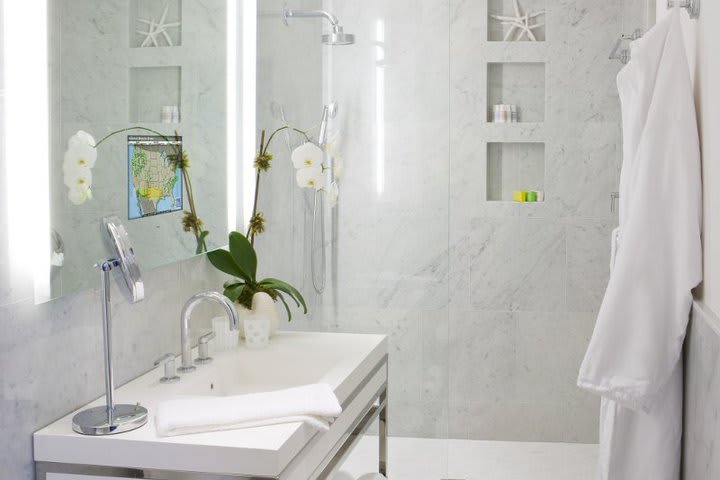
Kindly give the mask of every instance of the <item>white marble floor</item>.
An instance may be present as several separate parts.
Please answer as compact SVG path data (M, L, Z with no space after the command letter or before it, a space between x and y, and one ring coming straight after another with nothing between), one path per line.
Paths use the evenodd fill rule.
M478 480L593 480L597 456L597 445L582 444L448 440L392 437L389 441L388 476L390 480L430 480L453 479ZM376 436L365 436L331 480L356 480L368 472L377 471L377 451L378 445Z

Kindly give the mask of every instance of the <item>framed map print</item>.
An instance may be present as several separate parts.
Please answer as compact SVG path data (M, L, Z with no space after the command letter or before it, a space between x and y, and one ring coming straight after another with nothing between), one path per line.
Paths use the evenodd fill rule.
M178 161L182 150L182 137L170 136L166 138L159 136L152 136L130 135L128 139L128 219L135 219L165 213L182 210L183 203L182 170Z

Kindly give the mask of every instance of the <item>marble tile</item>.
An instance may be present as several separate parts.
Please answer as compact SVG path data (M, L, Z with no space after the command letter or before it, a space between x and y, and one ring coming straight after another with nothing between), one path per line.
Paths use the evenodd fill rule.
M573 221L566 226L567 256L567 310L577 312L596 312L601 304L609 278L610 270L610 243L611 233L617 224L613 222L597 221Z
M720 444L720 418L718 403L720 395L720 319L704 304L696 301L691 317L690 326L685 345L685 404L683 442L683 478L687 480L703 480L720 477L720 454L717 449Z
M542 399L546 402L559 403L567 399L576 399L584 395L576 386L577 375L595 324L595 313L565 313L517 312L517 338L516 349L515 392L518 399Z
M447 309L422 311L420 313L422 350L422 388L421 393L424 401L430 401L447 403L449 399L449 357L450 353L449 338L449 313Z
M514 397L515 387L514 379L516 368L517 330L517 318L511 313L453 309L450 316L449 368L450 402L459 402L461 398L466 401L488 398L501 400Z
M619 138L618 126L613 123L582 123L574 126L568 126L567 139L562 142L553 142L546 145L546 197L551 201L557 202L563 206L562 216L604 218L610 220L615 216L610 212L610 193L617 190L617 153Z
M566 251L564 230L560 224L539 219L493 219L482 219L473 223L472 228L451 239L451 306L458 307L468 305L478 309L508 311L521 310L562 311L564 306L566 278L565 261Z

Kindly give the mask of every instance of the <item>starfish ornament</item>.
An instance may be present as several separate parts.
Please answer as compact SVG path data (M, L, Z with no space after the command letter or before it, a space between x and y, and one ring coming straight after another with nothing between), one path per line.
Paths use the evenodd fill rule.
M533 31L545 25L542 23L536 23L532 24L530 21L545 14L545 10L534 13L523 12L519 4L519 0L513 0L515 17L504 16L500 15L491 15L491 18L499 21L503 25L509 25L510 27L506 33L503 41L508 41L516 30L520 30L514 41L520 41L525 35L531 41L538 41Z
M147 35L141 44L141 47L148 47L152 44L155 48L159 46L158 37L161 36L165 39L167 46L174 46L172 40L167 31L168 28L180 28L181 22L165 23L169 7L167 3L166 4L159 22L156 22L154 18L149 19L138 19L138 22L147 25L147 31L136 30L137 34Z

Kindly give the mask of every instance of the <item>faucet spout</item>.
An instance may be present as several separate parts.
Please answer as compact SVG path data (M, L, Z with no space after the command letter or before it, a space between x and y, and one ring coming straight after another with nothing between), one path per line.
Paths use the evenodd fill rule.
M192 356L191 351L192 347L190 339L190 317L193 310L198 304L205 300L216 302L223 306L229 321L229 327L231 331L235 331L239 329L239 319L237 311L231 301L221 293L210 291L197 294L190 298L185 304L181 313L181 353L182 365L178 370L181 372L189 372L194 371L196 367L192 364Z

